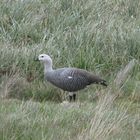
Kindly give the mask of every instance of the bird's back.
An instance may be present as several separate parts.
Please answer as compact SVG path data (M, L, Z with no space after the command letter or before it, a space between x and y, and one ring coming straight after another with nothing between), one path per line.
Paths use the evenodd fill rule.
M90 85L92 83L97 83L97 84L101 82L101 84L105 82L105 81L100 78L99 77L92 74L84 70L75 68L62 68L60 69L54 70L45 74L45 78L51 83L56 86L66 91L71 91L69 92L77 91L84 88L88 85Z

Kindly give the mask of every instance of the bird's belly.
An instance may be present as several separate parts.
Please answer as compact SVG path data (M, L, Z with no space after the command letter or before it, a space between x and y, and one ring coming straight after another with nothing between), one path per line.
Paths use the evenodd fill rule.
M51 82L51 83L59 88L60 88L65 91L74 92L85 88L87 86L85 85L79 85L78 83L70 82L72 83L68 82Z
M62 86L56 86L58 87L64 90L64 91L73 92L86 88L84 87L77 87L76 85L74 86L70 86L66 87L68 86L64 86L60 87Z
M73 92L76 91L83 89L89 84L86 80L81 78L82 79L78 79L77 77L70 78L66 77L64 77L57 76L53 78L47 77L46 79L51 83L57 87L63 89L65 91Z

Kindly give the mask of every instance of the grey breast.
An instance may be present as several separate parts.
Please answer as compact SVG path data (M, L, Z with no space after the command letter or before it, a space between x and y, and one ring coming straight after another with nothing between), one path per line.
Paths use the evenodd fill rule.
M50 72L48 72L45 76L45 77L49 82L58 87L66 91L71 91L69 92L76 91L77 91L84 88L88 85L92 83L93 83L93 82L90 77L91 77L90 73L87 72L83 70L74 68L64 68L60 69L54 70Z

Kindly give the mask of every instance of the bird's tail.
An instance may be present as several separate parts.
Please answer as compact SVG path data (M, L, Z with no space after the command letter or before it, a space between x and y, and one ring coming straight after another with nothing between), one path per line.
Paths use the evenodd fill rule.
M100 84L107 87L106 81L104 80L102 80L98 83Z
M107 86L106 80L103 79L97 76L93 75L89 78L91 78L91 83L98 84L105 86Z

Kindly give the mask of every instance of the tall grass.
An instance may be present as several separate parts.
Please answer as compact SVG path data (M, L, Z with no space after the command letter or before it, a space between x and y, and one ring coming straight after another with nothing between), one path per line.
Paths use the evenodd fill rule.
M34 0L4 0L0 2L0 123L0 140L26 140L30 139L39 140L61 140L65 139L74 140L119 140L136 140L140 139L140 113L139 109L140 91L140 40L140 4L139 0L118 0L116 1L110 0ZM63 101L64 95L59 89L52 86L48 83L44 82L43 67L40 63L33 61L40 53L47 53L53 58L54 68L67 66L83 68L102 76L108 82L109 87L101 90L100 86L92 86L78 93L78 103L58 104ZM119 71L125 67L132 59L138 60L134 68L129 74L130 76L120 89L116 88L113 83ZM121 95L119 99L115 99L117 94Z
M1 1L0 4L0 42L1 46L0 53L0 76L4 75L12 71L19 71L20 75L29 81L37 83L43 79L43 70L39 63L32 61L41 53L46 53L52 56L55 67L59 67L72 66L87 69L96 73L104 77L110 83L115 77L118 71L133 58L139 61L140 57L139 56L140 52L139 41L139 19L140 15L138 11L140 10L139 5L139 1L132 2L131 0L113 1L110 0L106 1L99 0L99 1L84 0L80 1L48 0L50 1L28 0L23 1L17 0L19 1ZM132 78L130 84L139 80L139 72L140 68L138 64L133 72Z

